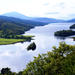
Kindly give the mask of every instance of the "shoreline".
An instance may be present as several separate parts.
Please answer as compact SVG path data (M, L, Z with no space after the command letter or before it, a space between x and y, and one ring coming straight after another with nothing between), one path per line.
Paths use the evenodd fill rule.
M29 42L33 39L31 38L35 36L27 36L29 35L23 37L26 37L23 39L19 39L9 38L11 39L7 38L0 38L0 45L8 45L18 43Z

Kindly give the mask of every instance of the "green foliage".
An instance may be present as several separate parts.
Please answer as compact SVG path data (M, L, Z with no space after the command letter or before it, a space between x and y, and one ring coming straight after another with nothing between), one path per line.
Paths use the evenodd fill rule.
M24 20L16 18L3 16L0 16L0 32L1 30L3 35L8 34L18 34L16 35L20 34L24 34L25 31L27 31L36 26L45 25L47 23L37 22L28 20Z
M67 45L67 44L63 42L59 44L59 47L55 47L54 45L52 52L47 52L46 54L42 54L40 55L39 53L38 57L34 57L34 60L28 64L25 70L23 71L21 71L18 73L11 72L9 68L4 68L1 70L1 74L0 75L75 75L75 44L74 46L72 45Z
M16 35L14 34L10 35L4 34L6 35L0 35L0 38L13 39L30 39L30 41L33 36L28 36L20 35Z
M17 35L7 35L9 36L4 36L0 38L0 45L1 45L14 44L15 43L22 42L26 42L26 41L30 42L31 41L33 36L29 36Z
M0 38L0 45L5 45L12 44L20 42L24 42L28 40L20 39L8 39Z
M36 48L36 44L34 42L30 44L27 48L27 50L35 50Z
M27 68L23 71L23 75L75 75L75 46L69 45L68 45L63 42L62 44L61 42L58 48L54 47L53 46L53 51L52 52L48 52L47 54L38 55L40 56L34 58L34 61L29 63L27 66Z
M32 27L28 28L26 25L25 27L21 25L18 25L14 23L7 22L3 21L5 22L1 23L0 28L0 34L6 35L11 34L18 34L16 35L20 34L24 34L23 33L31 28ZM27 27L27 30L26 29ZM2 33L1 34L1 32L2 32Z
M1 74L0 75L17 75L17 73L13 72L11 72L10 68L6 67L8 68L2 68L1 70Z
M73 35L75 35L75 31L69 30L60 30L62 31L58 31L53 34L56 36L65 37Z
M11 73L10 68L2 68L1 73L3 75L7 74L6 75L12 74Z

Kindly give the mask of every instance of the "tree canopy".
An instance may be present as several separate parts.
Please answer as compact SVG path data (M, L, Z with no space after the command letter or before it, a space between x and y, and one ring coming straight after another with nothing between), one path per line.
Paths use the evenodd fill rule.
M29 63L27 66L27 68L23 71L23 75L75 75L75 44L74 46L70 45L67 45L67 44L63 42L64 43L60 43L58 49L57 47L53 47L53 48L52 52L49 52L45 54L40 55L39 53L38 57L34 57L34 61Z
M50 51L45 54L41 54L41 56L39 53L38 57L34 57L34 60L32 62L28 63L28 64L25 70L21 71L18 73L11 72L9 68L5 68L4 70L4 67L1 71L1 74L0 75L75 75L75 45L69 45L63 42L59 44L59 47L56 47L54 46L52 51L50 53Z
M75 35L75 31L71 30L59 30L61 31L57 31L53 34L56 36L65 37L73 35Z

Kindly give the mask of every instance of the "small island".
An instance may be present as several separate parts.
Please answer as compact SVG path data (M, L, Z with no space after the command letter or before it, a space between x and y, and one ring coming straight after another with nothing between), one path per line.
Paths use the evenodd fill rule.
M31 50L34 51L36 49L36 45L35 42L31 43L27 48L27 50Z
M74 23L71 27L70 25L70 29L75 29L75 25Z
M75 31L69 30L59 30L61 31L57 31L53 34L56 36L62 37L66 37L70 36L75 35Z

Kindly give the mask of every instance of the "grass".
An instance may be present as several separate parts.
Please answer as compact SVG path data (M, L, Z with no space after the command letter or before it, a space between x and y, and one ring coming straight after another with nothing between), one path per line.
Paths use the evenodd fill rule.
M32 41L31 40L33 39L31 38L35 36L29 35L24 35L26 36L22 35L15 35L18 36L18 40L17 38L0 38L0 45L4 45L13 44L20 42ZM23 36L23 38L19 38L22 37Z
M12 44L20 42L24 42L26 40L22 39L8 39L0 38L0 45L5 45Z
M32 35L16 35L18 36L22 37L20 36L27 37L36 37Z

